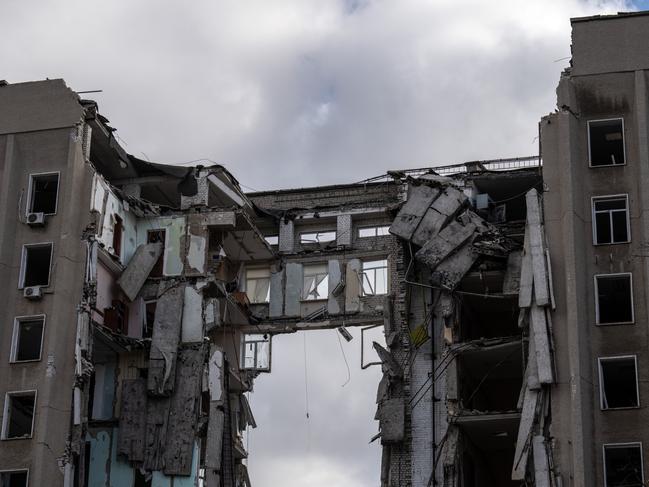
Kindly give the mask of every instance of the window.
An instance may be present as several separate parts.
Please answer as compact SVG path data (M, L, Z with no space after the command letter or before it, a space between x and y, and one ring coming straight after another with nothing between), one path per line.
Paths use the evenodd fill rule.
M363 238L364 237L368 237L385 236L389 235L389 231L390 225L382 225L384 226L365 227L359 228L358 233L359 237Z
M244 369L270 372L271 362L271 337L268 335L262 335L256 334L254 335L244 335L242 345L242 351L241 358L242 362L241 367Z
M4 471L0 472L0 487L27 487L28 483L28 470L21 470L19 471Z
M642 444L638 442L635 443L607 444L603 446L605 487L644 487L644 478L642 452Z
M370 261L364 261L362 264L362 287L363 295L378 295L387 294L388 290L387 277L387 260Z
M600 404L602 410L628 408L634 408L639 406L639 399L637 375L637 361L635 356L621 356L615 357L599 358Z
M632 277L630 273L623 273L619 274L604 274L595 276L596 316L596 324L616 324L633 323L634 319L632 288Z
M268 303L270 299L270 269L266 267L267 268L251 268L246 270L246 275L245 288L248 298L251 303Z
M115 214L113 216L113 241L112 245L114 254L121 258L122 237L123 233L123 220L119 215Z
M592 198L593 243L596 245L607 244L626 243L630 241L630 230L628 206L628 195L621 195L619 196L612 196Z
M277 235L269 235L271 236L266 236L264 237L267 243L272 246L277 246L279 243L279 236Z
M151 338L153 330L155 319L155 314L157 306L157 300L153 300L149 301L145 301L145 318L143 326L142 334L142 338Z
M36 361L41 359L42 342L45 319L44 315L32 316L19 317L15 319L14 324L10 362Z
M301 233L300 237L300 241L302 244L331 242L336 240L336 231L320 231L318 232Z
M623 119L617 117L616 119L596 120L588 122L589 163L592 167L605 166L621 165L625 164L624 129Z
M149 230L147 233L147 243L155 243L159 242L163 244L163 248L159 258L153 268L148 277L162 277L163 273L164 258L165 242L165 237L166 237L164 229L158 229L156 230Z
M20 288L32 286L49 286L52 251L53 244L49 243L42 244L31 244L23 246L21 271L20 278Z
M20 392L10 392L6 394L5 400L2 435L2 439L12 439L31 438L32 434L36 397L36 391L22 391Z
M327 264L317 264L313 265L304 265L303 270L303 285L302 300L318 300L327 299L329 294L328 285L328 271Z
M29 188L28 213L43 213L47 215L52 215L56 213L57 207L57 200L59 180L59 173L51 173L49 174L44 174L30 175Z

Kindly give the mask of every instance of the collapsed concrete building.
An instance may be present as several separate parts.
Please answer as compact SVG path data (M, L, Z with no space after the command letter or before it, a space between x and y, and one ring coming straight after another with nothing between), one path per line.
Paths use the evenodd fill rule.
M250 487L242 432L256 423L246 396L259 374L271 372L273 335L323 329L361 328L361 348L368 330L382 327L386 342L373 344L377 357L365 357L361 367L383 367L377 397L382 486L644 486L643 441L648 441L640 399L645 394L647 341L643 250L646 209L643 187L649 162L647 90L649 15L625 14L573 20L573 59L558 88L558 110L540 122L541 157L481 161L450 166L394 171L359 183L244 194L233 175L220 165L185 167L151 163L127 154L95 102L83 99L58 80L0 85L0 263L7 277L0 282L5 299L0 340L0 391L3 399L0 459L0 486Z

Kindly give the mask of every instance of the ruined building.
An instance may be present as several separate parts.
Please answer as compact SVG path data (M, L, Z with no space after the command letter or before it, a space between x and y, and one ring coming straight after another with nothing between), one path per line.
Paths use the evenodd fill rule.
M383 377L377 387L377 437L382 444L381 479L382 487L644 486L643 446L649 439L644 402L648 372L646 239L648 203L643 184L649 180L649 15L641 13L573 19L573 60L559 82L557 111L540 120L541 157L496 160L410 170L396 170L360 183L244 194L235 178L222 166L179 167L146 162L126 153L96 103L82 98L59 80L0 85L0 266L3 270L0 351L0 486L250 487L242 432L256 423L245 394L272 368L272 336L299 331L360 327L362 347L368 330L381 327L386 341L372 344L377 355L364 358L363 367L382 367Z

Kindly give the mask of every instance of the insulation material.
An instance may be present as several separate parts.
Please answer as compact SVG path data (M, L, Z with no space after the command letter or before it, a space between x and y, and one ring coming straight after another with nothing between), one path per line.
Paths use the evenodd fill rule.
M204 334L203 325L203 300L202 293L191 285L186 285L184 293L184 300L182 316L182 320L181 339L182 343L199 343L203 341Z
M276 318L283 315L284 295L284 268L276 271L271 271L270 280L269 312L269 317Z
M166 475L180 475L187 476L191 474L194 441L196 433L201 384L201 374L204 358L204 349L201 344L179 350L176 372L176 386L170 404L168 430L166 439L165 458L165 466L164 471Z
M433 237L439 233L443 227L447 225L450 221L467 203L467 199L466 195L457 189L451 186L446 186L433 202L424 215L418 227L412 236L411 241L417 245L422 246Z
M180 338L185 285L177 283L166 289L161 282L159 290L159 295L157 303L151 345L148 379L148 389L151 394L158 395L169 395L173 390L174 384L176 356Z
M439 189L424 185L410 185L407 201L404 204L391 225L389 230L392 234L400 237L406 240L410 240L426 212L439 193Z
M360 303L361 289L361 269L362 265L360 259L353 259L346 263L345 288L345 313L356 313L360 311L361 301Z
M285 304L285 309L284 314L289 317L295 317L300 316L301 310L301 301L303 282L303 275L302 264L290 262L286 264L286 281Z
M157 261L162 251L162 243L151 243L138 246L137 250L131 261L118 280L117 283L129 300L133 301L136 297Z
M146 415L147 407L146 382L144 379L124 380L123 382L121 400L120 425L118 440L117 453L121 455L125 455L129 461L140 462L144 460L144 441L146 429Z
M338 215L337 218L336 241L337 246L350 246L352 242L352 216L349 214L345 214L343 215Z
M327 310L330 315L336 315L341 313L341 307L337 296L332 292L340 286L342 282L342 278L340 262L337 260L330 260L328 263L328 285L329 293L327 305Z

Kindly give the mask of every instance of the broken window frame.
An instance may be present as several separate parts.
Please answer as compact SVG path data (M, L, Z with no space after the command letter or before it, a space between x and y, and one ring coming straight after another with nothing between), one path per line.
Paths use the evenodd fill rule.
M49 216L56 215L58 208L58 200L60 184L60 171L49 171L51 172L35 173L29 173L28 192L28 198L26 208L26 214L35 213L33 209L35 193L35 180L39 178L45 178L51 176L56 176L57 180L56 185L56 195L53 212L43 212L44 216Z
M640 407L639 383L638 378L638 372L637 355L622 355L620 356L598 357L599 394L600 396L600 409L603 411L631 409L636 409ZM605 362L618 362L629 359L633 360L635 377L636 393L636 405L634 406L611 407L607 405L605 389L604 371L602 365Z
M304 264L302 269L303 273L302 286L301 301L318 301L327 300L330 292L328 284L329 278L329 271L327 263L316 263L314 264ZM307 278L313 278L314 278L307 288ZM318 290L322 285L323 295L318 292Z
M603 471L604 475L603 478L605 487L616 487L608 484L608 480L607 478L608 474L607 469L607 457L606 455L607 449L637 448L639 448L640 454L640 468L642 483L643 486L645 480L644 471L644 459L642 442L626 442L622 443L606 443L602 445L603 467Z
M300 232L300 244L319 244L326 243L335 242L337 238L337 234L336 230L322 230L324 231L304 232ZM319 239L321 235L324 236L323 239ZM313 235L313 238L306 238Z
M245 268L245 277L242 290L246 293L251 304L268 304L270 301L270 288L271 270L269 266L260 267L258 266L253 266ZM267 290L263 300L255 300L253 296L249 293L250 287L249 283L252 281L256 281L255 290L259 280L262 281L267 279ZM248 275L262 272L262 271L267 272L267 276L251 277Z
M371 226L358 227L357 234L359 238L369 238L385 236L390 236L389 231L390 225L377 225ZM362 234L365 233L370 233L370 231L373 231L372 234Z
M254 334L244 334L241 338L240 368L243 370L251 370L259 372L271 372L272 356L272 335ZM259 344L267 344L268 348L268 354L267 352L268 362L267 366L261 367L258 364L259 348L260 348ZM246 351L247 345L254 345L253 358L253 367L246 366L247 349ZM262 337L262 339L258 339L255 337Z
M592 229L593 245L608 245L625 244L631 242L631 232L628 194L614 194L616 195L594 196L591 199L591 207ZM609 215L609 220L611 240L610 242L599 242L597 235L597 214L608 213ZM613 213L619 213L621 212L625 212L626 229L627 239L623 241L614 241L613 220ZM598 202L609 201L618 201L624 199L625 209L601 210L596 210L596 205Z
M3 476L8 475L15 474L19 474L26 473L24 486L27 487L29 484L29 471L28 467L23 469L14 469L0 470L0 486L5 486ZM11 484L6 484L9 485Z
M113 252L121 261L124 233L124 225L122 217L121 217L116 213L112 215L113 221L113 235L112 244Z
M29 439L33 438L34 432L35 419L37 408L37 390L33 389L32 390L10 391L6 392L3 409L2 432L1 430L0 439L4 441ZM9 425L11 418L10 408L11 406L11 398L16 397L23 397L25 396L33 396L34 399L33 406L31 427L29 435L25 435L16 437L8 437L9 429Z
M626 166L626 153L624 117L612 117L612 118L589 120L587 122L587 134L588 160L590 168L609 167ZM608 122L617 121L618 119L621 123L622 143L623 162L619 163L603 164L593 164L592 158L591 139L591 124L595 124L603 122Z
M19 289L23 289L26 287L30 287L34 286L45 287L49 286L51 282L52 263L53 251L53 242L39 242L41 243L23 244L22 248L21 259L21 264L19 278ZM36 284L29 286L25 286L25 280L27 268L27 254L29 248L37 248L40 247L50 247L50 259L48 271L48 279L46 284Z
M611 273L595 274L594 277L595 311L595 321L597 326L619 325L626 324L635 324L635 318L633 284L632 272L625 272L623 273ZM628 276L629 280L631 316L631 320L629 321L601 322L600 312L599 291L599 287L598 280L601 278L613 278L621 276Z
M10 363L16 363L37 362L42 360L43 343L44 339L46 316L45 314L40 314L36 315L32 315L18 316L14 318L14 325L12 334L12 338L10 356ZM21 324L27 322L36 321L38 320L42 320L41 331L40 346L38 356L38 358L20 360L17 358L20 341Z
M360 275L361 281L361 290L362 296L383 296L389 294L388 264L388 258L383 259L362 261L361 266L361 271ZM384 270L385 274L385 293L379 293L376 291L377 285L377 271ZM378 263L376 262L385 262L385 266L365 268L366 264ZM371 283L367 271L372 271L373 278ZM366 281L371 291L372 292L366 292Z
M268 235L264 236L266 243L271 246L278 246L279 244L279 235L274 234L276 235Z

